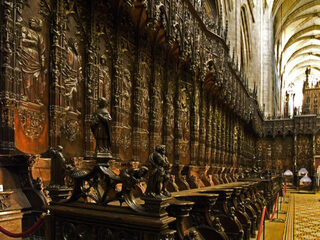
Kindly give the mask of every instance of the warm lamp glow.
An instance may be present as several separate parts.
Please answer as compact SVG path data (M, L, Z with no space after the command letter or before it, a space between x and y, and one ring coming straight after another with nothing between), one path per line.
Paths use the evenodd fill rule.
M313 181L309 178L311 177L305 176L302 178L301 178L300 182L303 183L310 183Z
M291 170L287 170L284 172L284 176L293 176L293 172Z
M301 168L298 172L299 175L304 175L308 174L308 172L306 168Z

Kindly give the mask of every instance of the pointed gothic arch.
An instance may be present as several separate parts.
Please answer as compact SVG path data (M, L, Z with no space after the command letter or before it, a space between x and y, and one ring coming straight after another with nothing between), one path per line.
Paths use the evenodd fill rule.
M245 5L244 4L241 8L240 12L241 16L240 38L241 56L241 67L244 68L245 68L249 61L251 57L251 47L250 28L247 6Z

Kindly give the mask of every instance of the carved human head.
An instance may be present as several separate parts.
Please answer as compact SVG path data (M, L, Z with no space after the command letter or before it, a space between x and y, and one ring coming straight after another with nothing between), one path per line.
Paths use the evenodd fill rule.
M157 145L156 148L156 150L158 153L165 154L166 148L166 146L164 145Z
M62 152L63 151L63 147L60 145L58 145L57 148L58 151Z
M103 108L107 106L107 101L104 97L100 97L98 100L98 104L99 108Z
M107 58L106 55L103 54L100 58L100 62L102 66L105 66L107 62Z
M148 168L146 166L142 166L140 169L140 176L142 177L146 175L148 171Z
M79 50L78 52L79 48L78 50L78 44L75 38L69 38L67 41L68 45L76 55L79 55Z
M42 20L39 18L35 17L31 17L29 20L29 27L34 30L36 31L40 31L42 29L43 23L42 25Z

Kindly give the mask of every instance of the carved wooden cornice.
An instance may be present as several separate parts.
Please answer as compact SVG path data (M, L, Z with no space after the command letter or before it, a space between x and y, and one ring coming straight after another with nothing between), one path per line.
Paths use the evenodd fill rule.
M319 118L315 115L303 115L301 116L296 116L291 119L281 119L265 120L263 123L263 136L275 137L278 136L299 135L299 134L304 135L313 135L317 133L319 129L320 123L320 118Z
M163 2L154 0L143 1L146 17L146 25L148 29L159 31L161 28L165 33L165 43L169 51L177 53L176 59L184 64L187 64L192 71L199 75L199 79L205 82L205 89L216 98L218 96L221 103L227 106L246 123L252 123L253 130L260 135L262 127L262 114L256 99L256 90L250 91L248 85L248 81L241 70L233 57L231 59L227 38L228 25L223 27L221 16L217 22L212 21L209 16L205 14L203 7L197 2L192 3L188 0ZM141 4L135 4L132 0L128 6L134 6L141 9ZM178 48L174 52L172 48Z

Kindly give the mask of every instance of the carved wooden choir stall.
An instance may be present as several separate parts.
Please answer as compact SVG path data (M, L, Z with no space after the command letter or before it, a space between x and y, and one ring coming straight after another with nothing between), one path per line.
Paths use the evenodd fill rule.
M50 212L43 227L33 234L43 239L196 239L247 240L255 235L264 205L270 211L281 188L281 178L276 174L274 162L259 155L256 147L263 135L265 123L258 105L256 88L250 92L247 80L230 52L226 37L228 28L223 26L221 13L216 19L200 7L201 1L182 1L85 0L22 0L4 1L0 2L1 39L0 44L1 82L0 184L5 187L0 196L0 225L14 232L25 231L35 222L42 212Z

